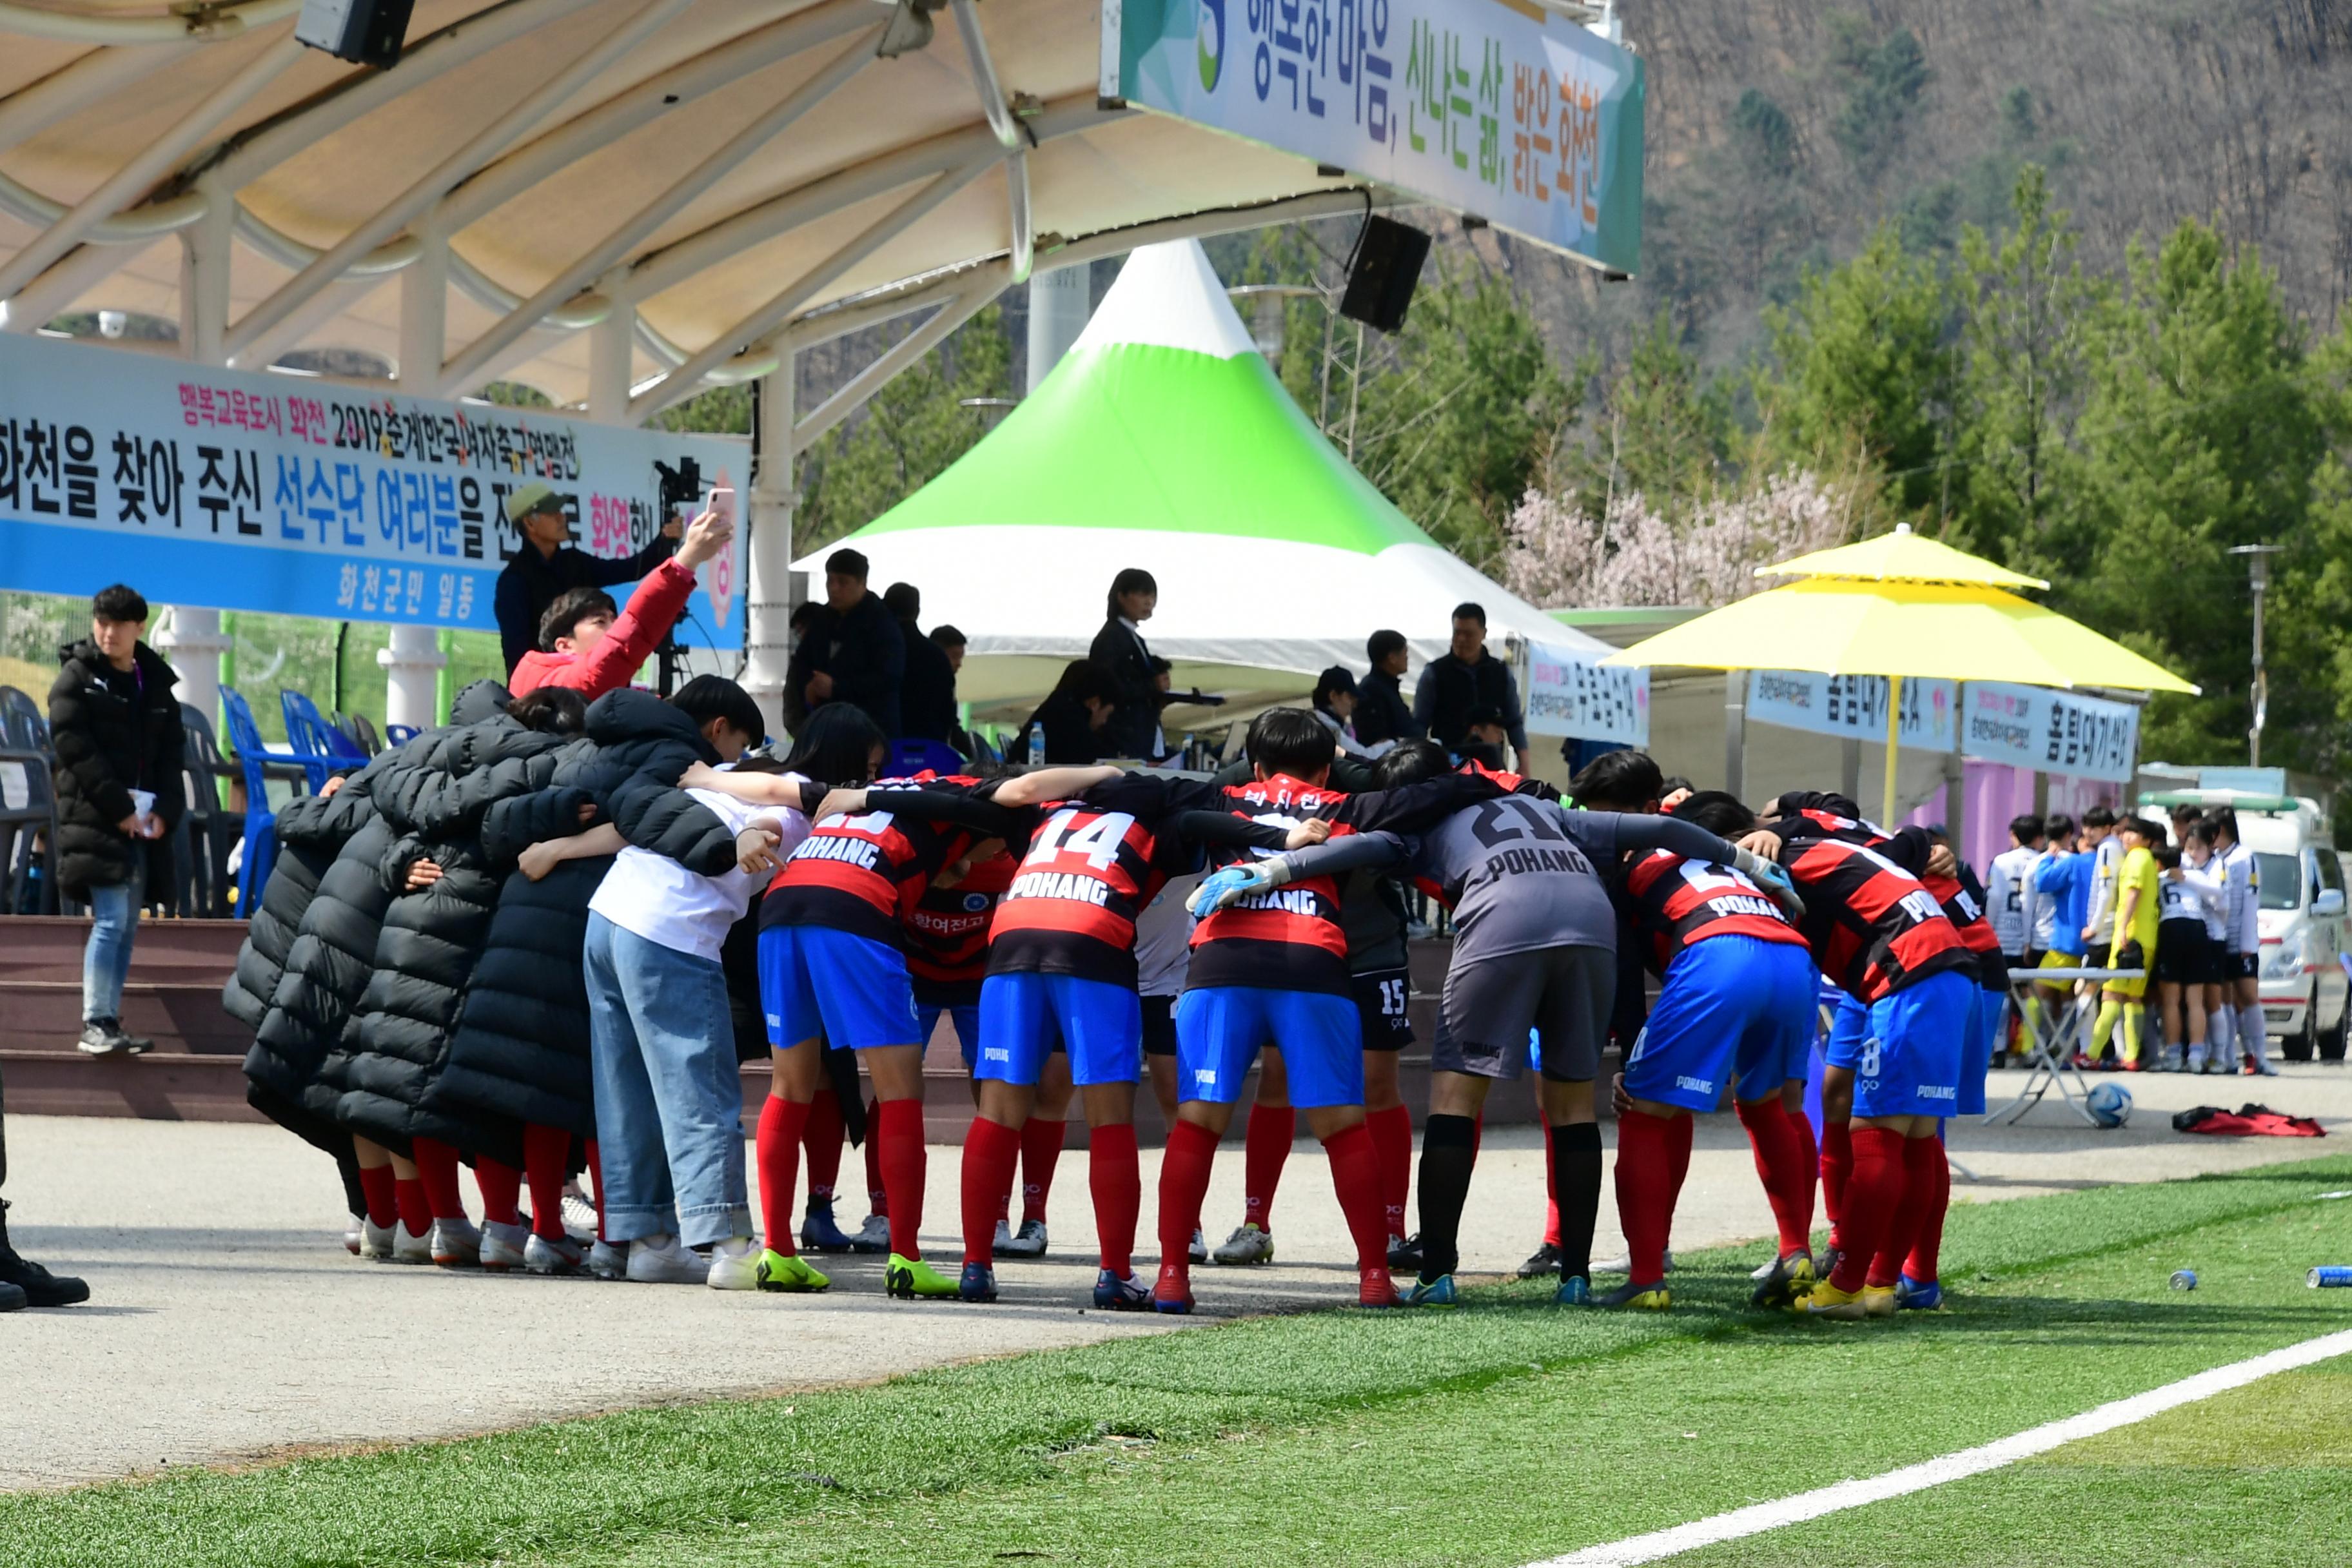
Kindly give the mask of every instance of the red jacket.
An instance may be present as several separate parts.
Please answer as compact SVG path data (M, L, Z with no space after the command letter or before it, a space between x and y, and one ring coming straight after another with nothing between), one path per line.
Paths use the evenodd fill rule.
M682 614L696 583L694 572L671 557L643 577L604 637L589 654L530 651L516 665L508 685L511 695L518 698L543 686L577 689L588 701L626 686Z

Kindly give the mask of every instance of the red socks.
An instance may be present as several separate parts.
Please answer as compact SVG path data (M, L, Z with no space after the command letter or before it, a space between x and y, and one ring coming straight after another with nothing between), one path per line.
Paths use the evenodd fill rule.
M1560 1223L1556 1194L1552 1192L1550 1183L1546 1181L1546 1215L1543 1242L1557 1248L1560 1239ZM1545 1153L1544 1170L1548 1173L1553 1168L1553 1127L1546 1121L1542 1125ZM1483 1131L1483 1113L1477 1124Z
M1244 1219L1270 1232L1271 1205L1296 1134L1296 1110L1288 1105L1271 1107L1254 1103L1246 1125L1244 1146ZM1186 1228L1188 1247L1191 1227Z
M1815 1207L1815 1191L1821 1177L1821 1151L1811 1121L1801 1110L1790 1111L1783 1105L1784 1114L1799 1144L1800 1159L1797 1186L1791 1189L1801 1212L1802 1232L1809 1240Z
M1158 1205L1161 1295L1170 1297L1188 1291L1190 1243L1192 1234L1198 1228L1219 1141L1218 1134L1180 1118L1171 1128L1164 1151L1159 1184Z
M1393 1296L1386 1264L1388 1237L1378 1156L1370 1126L1359 1122L1322 1142L1329 1161L1334 1185L1358 1253L1360 1298L1366 1301L1385 1303Z
M1404 1235L1405 1209L1409 1192L1412 1152L1412 1130L1410 1109L1402 1105L1368 1113L1366 1124L1371 1132L1380 1172L1383 1209L1388 1234L1402 1238Z
M845 1138L845 1128L838 1097L829 1089L820 1089L808 1106L802 1140L806 1157L810 1200L831 1203L837 1182Z
M1895 1226L1906 1187L1903 1135L1886 1129L1868 1128L1850 1131L1853 1164L1845 1186L1840 1228L1845 1247L1831 1282L1839 1290L1857 1291L1877 1273L1874 1260ZM1874 1282L1892 1284L1891 1276Z
M455 1148L436 1139L419 1137L413 1139L411 1158L416 1166L434 1218L465 1219L466 1215L457 1182L458 1155Z
M1098 1234L1099 1267L1123 1280L1132 1275L1132 1253L1140 1205L1139 1161L1137 1136L1132 1124L1114 1124L1093 1128L1090 1133L1089 1180Z
M523 1130L524 1169L531 1198L533 1230L544 1239L559 1240L567 1235L562 1216L562 1194L572 1136L565 1130L544 1125L526 1123Z
M759 1193L765 1247L785 1257L795 1256L793 1230L793 1210L801 1145L811 1116L811 1106L772 1094L764 1100L757 1126L755 1150Z
M485 1222L514 1226L521 1222L518 1206L523 1173L514 1167L484 1156L478 1156L475 1168L476 1182L482 1197Z
M1801 1203L1800 1194L1810 1194L1811 1175L1802 1168L1802 1149L1787 1111L1777 1098L1737 1104L1737 1112L1749 1137L1756 1168L1775 1217L1779 1234L1779 1255L1784 1258L1809 1247L1810 1203Z
M1825 1122L1820 1137L1819 1162L1822 1206L1832 1228L1831 1246L1842 1245L1841 1229L1849 1179L1855 1162L1850 1122L1832 1120Z
M394 1179L395 1205L402 1229L411 1237L423 1238L430 1229L433 1220L431 1206L420 1179Z
M399 1217L395 1180L390 1163L373 1167L360 1166L359 1176L365 1200L368 1222L381 1229L388 1229Z
M1950 1196L1950 1169L1941 1137L1907 1140L1905 1150L1907 1181L1906 1196L1917 1212L1907 1258L1901 1271L1921 1284L1934 1282L1938 1277L1940 1243Z
M887 1216L889 1212L887 1184L883 1175L878 1101L869 1101L867 1106L866 1129L864 1149L865 1166L869 1194L869 1213Z
M1024 1131L976 1115L967 1132L961 1161L961 1213L964 1264L990 1265L992 1260L992 1243L997 1219L1006 1201L1013 1177L1015 1163L1024 1151Z
M1692 1132L1690 1117L1659 1117L1630 1110L1620 1118L1614 1182L1622 1225L1628 1243L1630 1280L1644 1285L1663 1281L1672 1217L1687 1161Z
M877 1148L872 1161L879 1165L881 1184L887 1199L891 1251L909 1261L920 1260L919 1232L923 1210L926 1165L922 1101L913 1098L877 1101L868 1141Z
M1056 1165L1063 1149L1066 1124L1065 1120L1047 1120L1033 1116L1022 1127L1020 1136L1020 1166L1024 1201L1023 1220L1044 1220Z

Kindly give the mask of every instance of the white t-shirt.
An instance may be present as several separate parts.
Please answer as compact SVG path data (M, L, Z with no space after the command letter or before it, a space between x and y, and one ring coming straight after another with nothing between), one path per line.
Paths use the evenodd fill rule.
M670 858L632 846L621 850L589 903L590 910L644 940L717 963L729 930L743 916L761 879L733 867L715 876L699 876ZM780 807L755 805L713 791L692 789L686 793L717 815L731 834L740 833L753 818L763 816L778 818L784 831L774 853L785 857L808 834L811 824L802 813Z
M2218 858L2223 873L2227 900L2224 938L2231 952L2238 953L2256 953L2260 948L2259 923L2258 869L2254 852L2241 841Z
M2088 917L2092 922L2094 945L2108 943L2112 940L2116 911L2118 874L2124 851L2119 834L2111 832L2095 848Z
M1989 868L1987 918L2003 953L2021 957L2027 950L2035 915L2032 871L2042 853L2026 846L2016 846L1994 857Z
M1136 930L1136 955L1139 971L1138 994L1149 996L1175 996L1182 990L1188 970L1192 919L1185 905L1205 873L1194 873L1171 879L1138 919Z

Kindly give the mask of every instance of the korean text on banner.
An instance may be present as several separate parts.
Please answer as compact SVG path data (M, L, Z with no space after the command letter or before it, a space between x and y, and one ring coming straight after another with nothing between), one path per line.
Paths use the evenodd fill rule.
M1834 737L1884 742L1886 737L1890 681L1888 677L1758 669L1749 672L1747 716L1751 721ZM1956 683L1939 679L1905 679L1897 741L1903 749L1947 752L1954 748L1958 691Z
M1967 756L1985 761L2007 763L2036 771L2098 780L2126 782L2133 776L2137 757L2137 709L2128 704L2081 696L2065 690L1990 682L1970 682L1965 686L1960 748Z
M430 401L279 374L227 371L94 344L0 334L0 587L79 596L121 577L155 598L226 609L492 630L495 578L520 542L504 517L505 498L522 484L544 481L562 495L578 545L595 556L625 557L648 544L663 522L656 463L694 458L706 475L743 459L735 439L608 426L510 407ZM698 588L677 633L680 642L734 650L743 646L739 598L722 610Z
M1524 699L1526 727L1531 733L1573 737L1641 746L1648 744L1650 722L1648 668L1602 668L1572 652L1533 643L1528 647L1527 679Z
M1488 0L1108 0L1104 5L1099 92L1370 177L1621 272L1638 270L1644 96L1643 63L1629 51L1549 8Z

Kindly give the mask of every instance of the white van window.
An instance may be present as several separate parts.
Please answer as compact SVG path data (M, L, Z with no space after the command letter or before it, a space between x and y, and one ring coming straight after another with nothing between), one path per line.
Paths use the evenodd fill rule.
M2296 855L2279 853L2256 853L2256 868L2259 883L2259 909L2270 910L2299 910L2303 902L2301 858Z
M2340 860L2333 850L2322 849L2314 852L2317 868L2318 885L2321 889L2343 891L2345 888Z

